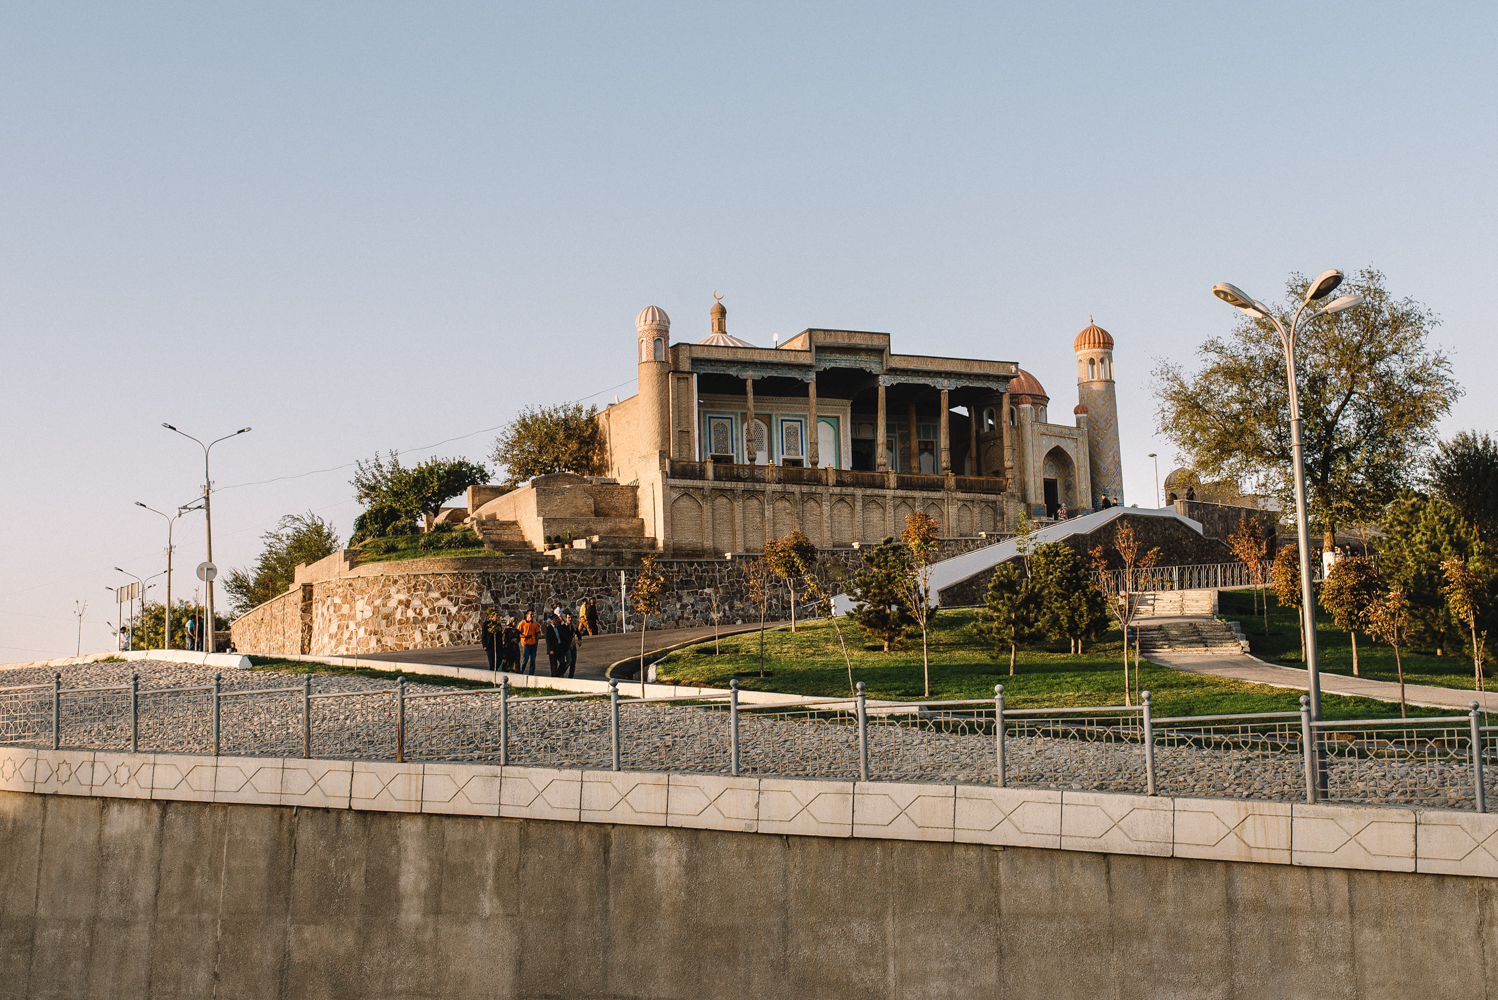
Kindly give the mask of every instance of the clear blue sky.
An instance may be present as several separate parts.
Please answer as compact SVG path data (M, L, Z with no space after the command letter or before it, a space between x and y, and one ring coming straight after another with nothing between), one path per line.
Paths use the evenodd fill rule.
M355 513L347 469L256 485L397 448L418 459L420 446L467 434L436 453L485 458L496 428L528 404L633 393L633 315L647 303L665 308L679 340L706 335L712 289L724 292L732 332L759 344L813 325L891 331L900 351L1019 360L1064 404L1074 398L1071 338L1092 316L1115 336L1128 499L1152 503L1151 450L1172 454L1155 432L1148 373L1157 357L1182 358L1236 317L1207 294L1222 279L1269 299L1291 272L1378 265L1395 293L1416 295L1443 317L1439 334L1468 390L1445 430L1493 427L1491 303L1495 269L1495 96L1498 11L1492 4L1198 5L389 5L11 4L0 10L0 475L0 662L73 652L75 599L88 600L83 650L105 649L116 564L144 576L163 568L163 524L132 501L167 507L189 500L201 476L195 447L159 428L163 419L206 438L249 424L255 431L215 449L215 553L220 566L248 565L279 515L313 508L347 532ZM203 522L183 521L176 587L191 596Z

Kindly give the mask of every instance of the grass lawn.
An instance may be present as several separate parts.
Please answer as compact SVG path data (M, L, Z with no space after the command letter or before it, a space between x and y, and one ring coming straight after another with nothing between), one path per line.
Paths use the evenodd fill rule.
M411 673L402 674L398 664L392 663L391 669L362 668L251 655L252 670L303 674L310 673L366 678L380 680L393 684L397 678L403 675L409 684L415 684L467 689L489 689L494 686L488 681L479 681L463 678ZM575 693L545 688L527 688L511 687L510 692L512 697L570 694Z
M501 554L480 545L471 547L444 549L418 548L415 544L387 551L365 555L361 552L359 564L387 561L438 558L492 557Z
M1262 603L1257 617L1253 611L1253 593L1246 590L1221 592L1219 617L1241 622L1244 634L1250 643L1252 655L1267 661L1298 668L1302 667L1298 613L1294 608L1280 608L1272 593L1267 594L1269 605L1269 634L1265 636ZM1417 651L1402 646L1401 655L1406 683L1473 690L1475 686L1470 645L1443 651L1446 655L1436 656L1433 651ZM1336 628L1329 613L1317 607L1317 639L1319 668L1324 672L1352 675L1351 640L1348 633ZM1361 677L1382 681L1398 682L1395 659L1392 649L1360 633L1357 642ZM1491 671L1487 671L1484 687L1492 686Z
M1007 708L1117 705L1123 702L1121 634L1114 630L1079 656L1068 655L1066 641L1021 647L1014 677L1008 675L1008 655L997 661L974 632L975 609L943 609L932 637L931 676L933 699L990 698L996 683L1004 684ZM787 628L765 633L765 678L759 677L758 632L722 638L720 655L715 656L711 641L671 653L658 665L658 680L725 687L735 677L742 688L816 696L837 696L849 693L847 670L831 623L821 620L802 624L794 635ZM1298 710L1299 692L1178 671L1142 661L1141 686L1150 691L1157 716ZM841 621L852 661L854 681L864 681L870 698L920 700L923 692L920 635L889 654L851 622ZM1398 704L1326 694L1322 703L1326 718L1352 719L1398 715Z

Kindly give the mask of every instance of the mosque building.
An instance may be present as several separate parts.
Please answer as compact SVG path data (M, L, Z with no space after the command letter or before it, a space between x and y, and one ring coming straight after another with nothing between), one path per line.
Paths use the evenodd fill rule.
M1036 518L1055 518L1063 506L1073 515L1123 501L1111 336L1092 322L1075 337L1078 397L1070 425L1049 421L1050 397L1039 381L1015 362L896 354L887 333L812 328L772 347L760 347L727 333L727 307L715 300L707 336L695 342L671 343L669 317L651 305L637 316L638 393L600 412L611 479L637 488L638 515L666 556L687 557L759 550L765 541L798 528L823 547L876 541L902 531L906 516L920 509L937 520L945 537L1011 530L1021 510Z

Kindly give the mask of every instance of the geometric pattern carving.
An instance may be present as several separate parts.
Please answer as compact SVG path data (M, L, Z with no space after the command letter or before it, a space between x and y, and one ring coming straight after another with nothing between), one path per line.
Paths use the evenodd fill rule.
M421 811L425 813L454 815L499 816L501 768L496 765L429 764L424 765L421 790Z
M1292 805L1292 863L1298 865L1394 871L1415 871L1415 816L1411 809Z
M353 761L350 800L350 808L374 811L420 812L422 798L422 765L418 763L396 763Z
M1173 822L1173 800L1147 796L1063 791L1061 845L1063 849L1106 853L1169 856L1172 852Z
M955 812L955 840L959 842L1056 849L1060 847L1062 792L1051 790L958 785L956 789Z
M854 788L853 782L762 778L759 783L758 812L758 832L768 834L837 837L852 836Z
M1234 800L1206 800L1180 798L1175 802L1174 856L1216 860L1288 864L1291 860L1291 830L1292 808L1288 803Z
M1498 815L1438 810L1422 811L1417 815L1416 838L1417 870L1421 872L1489 877L1498 877Z
M525 767L507 767L502 769L499 815L504 817L578 821L580 814L581 771Z
M950 842L954 839L954 786L874 782L860 782L855 785L853 832L854 837Z
M668 775L656 772L589 772L582 772L580 820L584 822L661 826L666 825L668 783Z
M666 823L671 827L724 830L751 833L757 830L757 804L759 783L757 779L715 775L669 773L668 778Z

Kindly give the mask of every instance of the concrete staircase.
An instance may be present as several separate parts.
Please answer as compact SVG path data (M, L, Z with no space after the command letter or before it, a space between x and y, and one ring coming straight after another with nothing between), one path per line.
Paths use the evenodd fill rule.
M1153 591L1138 595L1136 603L1136 614L1141 617L1154 616L1200 616L1209 617L1215 615L1218 610L1218 592L1214 590L1184 590L1180 591Z
M533 553L535 550L516 521L493 518L470 519L469 523L479 536L486 548L507 554L518 554Z
M1228 623L1212 617L1157 623L1139 622L1136 626L1141 654L1147 655L1153 652L1209 654L1236 654L1248 651L1248 642L1243 636L1237 623Z

